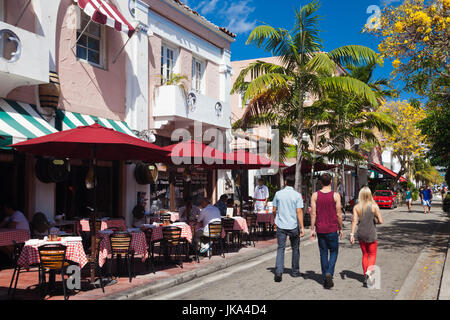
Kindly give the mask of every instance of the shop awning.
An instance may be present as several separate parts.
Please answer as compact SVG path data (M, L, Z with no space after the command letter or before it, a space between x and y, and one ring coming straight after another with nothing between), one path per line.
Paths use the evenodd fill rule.
M371 170L379 173L390 177L392 178L396 178L397 176L397 174L396 173L380 164L374 163L369 163L369 169ZM407 181L404 177L400 177L399 181L401 182L405 182Z
M44 136L51 133L57 132L57 130L53 127L45 120L44 120L36 110L36 106L7 99L0 99L0 135L6 139L0 139L0 149L10 149L7 145L34 138Z
M78 2L79 7L95 22L100 24L107 25L115 29L115 30L125 32L130 37L134 33L135 29L125 18L115 6L107 0L75 0L75 2Z
M61 110L57 110L58 120L62 121L62 125L61 130L66 130L73 129L79 126L88 126L96 123L96 121L101 125L107 128L110 128L116 131L124 133L134 137L136 137L133 132L129 127L126 122L118 120L113 120L94 116L79 114L81 113L72 112Z

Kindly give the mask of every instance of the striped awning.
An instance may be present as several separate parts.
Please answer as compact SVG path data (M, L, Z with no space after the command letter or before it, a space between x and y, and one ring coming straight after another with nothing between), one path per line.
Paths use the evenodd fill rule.
M62 125L60 129L65 130L73 129L79 126L86 126L94 124L96 122L104 127L113 129L120 132L136 137L133 132L129 127L126 122L118 120L113 120L99 117L61 110L57 110L57 117L58 121L62 121Z
M0 149L9 149L7 145L57 132L55 128L50 125L47 121L43 119L37 111L35 106L30 104L15 101L7 99L0 99L0 135L6 139L0 139Z
M107 25L113 28L118 31L126 32L130 38L133 33L134 33L135 29L124 17L116 7L111 3L107 0L75 0L79 6L87 15L91 17L92 21L100 24Z

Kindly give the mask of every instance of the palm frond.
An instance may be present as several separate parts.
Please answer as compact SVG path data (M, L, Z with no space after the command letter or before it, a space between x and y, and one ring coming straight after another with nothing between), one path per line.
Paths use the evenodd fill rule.
M378 106L377 96L369 86L363 82L357 79L351 77L345 76L339 77L329 77L321 78L320 80L323 90L327 91L331 91L344 93L357 96L366 100L370 105L374 106Z
M329 57L343 66L352 64L355 65L372 64L376 64L381 65L381 60L378 55L375 51L367 47L359 45L347 45L334 49L328 53Z

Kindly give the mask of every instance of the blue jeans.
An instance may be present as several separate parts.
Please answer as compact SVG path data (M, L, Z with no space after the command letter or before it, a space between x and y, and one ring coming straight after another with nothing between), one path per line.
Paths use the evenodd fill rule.
M332 276L334 275L335 265L337 260L339 248L339 237L337 232L326 234L317 234L320 253L321 267L323 279L325 279L325 275L329 272Z
M288 230L277 228L277 239L278 245L276 261L276 265L275 274L279 275L283 274L284 268L284 259L286 244L286 240L289 235L292 251L292 274L296 275L299 274L299 262L300 256L299 245L300 241L299 234L299 228L294 229L292 230Z

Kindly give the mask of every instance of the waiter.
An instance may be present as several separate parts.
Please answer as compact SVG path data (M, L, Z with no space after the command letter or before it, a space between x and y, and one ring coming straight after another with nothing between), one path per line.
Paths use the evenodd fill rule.
M255 189L254 196L254 201L255 209L256 211L263 210L265 207L267 203L269 196L269 192L268 187L264 185L264 180L260 178L259 180L258 178L258 184Z

